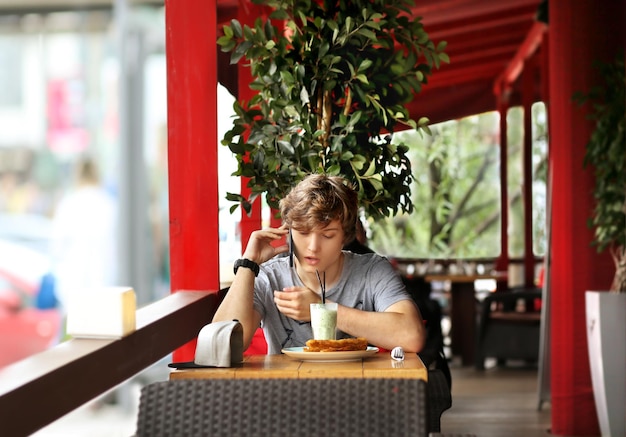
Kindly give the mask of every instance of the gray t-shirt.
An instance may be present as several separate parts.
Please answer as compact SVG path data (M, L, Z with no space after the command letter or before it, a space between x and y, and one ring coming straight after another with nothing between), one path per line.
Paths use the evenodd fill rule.
M411 300L400 277L396 273L387 259L377 254L355 254L344 250L344 263L340 280L333 288L325 290L327 298L344 306L372 312L382 312L392 305L403 300ZM284 347L302 347L313 336L310 322L296 321L280 313L275 304L273 294L274 290L282 291L285 286L304 285L293 269L289 269L289 257L276 257L260 265L260 272L255 281L254 292L254 309L261 314L262 319L261 323L268 346L268 354L279 354ZM338 338L349 337L346 333L338 332Z

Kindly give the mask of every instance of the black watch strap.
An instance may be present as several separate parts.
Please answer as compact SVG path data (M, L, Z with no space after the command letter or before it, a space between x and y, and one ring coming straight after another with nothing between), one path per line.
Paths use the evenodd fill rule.
M249 268L250 269L254 272L256 278L258 275L260 268L258 264L248 259L244 258L242 259L238 259L234 264L234 273L236 274L239 267Z

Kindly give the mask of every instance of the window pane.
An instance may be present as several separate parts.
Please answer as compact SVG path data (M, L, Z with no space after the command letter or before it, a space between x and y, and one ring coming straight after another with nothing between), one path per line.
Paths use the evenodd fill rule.
M541 102L532 105L533 150L532 152L533 174L533 186L532 190L533 196L533 253L537 256L544 256L546 251L546 232L547 224L546 220L547 214L546 208L547 204L547 183L548 163L547 161L548 151L547 116L545 104Z
M518 258L523 257L524 251L524 222L523 199L522 182L523 184L523 143L524 131L523 122L524 112L522 107L513 107L508 110L507 115L507 125L508 129L507 136L508 143L507 172L507 182L509 213L508 216L508 247L509 257L514 258Z
M414 130L395 134L394 142L408 144L415 180L411 188L415 211L410 215L402 215L376 223L371 223L371 245L378 252L399 257L457 258L497 257L500 252L500 211L499 154L499 116L497 111L431 126L432 136L418 134Z

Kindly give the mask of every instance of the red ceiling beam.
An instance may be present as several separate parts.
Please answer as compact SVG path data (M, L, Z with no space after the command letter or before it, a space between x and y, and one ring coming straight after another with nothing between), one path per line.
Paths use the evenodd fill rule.
M532 8L536 9L541 0L502 0L496 1L474 0L420 0L416 6L412 8L413 15L428 17L428 24L431 25L453 20L470 20L478 15L495 14L501 13L513 9L528 8Z
M523 70L525 61L533 55L541 44L544 35L547 29L547 24L540 22L535 22L529 32L526 38L520 46L517 52L504 71L498 77L495 81L493 91L496 96L501 96L517 79Z
M480 80L431 88L430 84L406 106L413 120L423 116L429 118L432 124L495 110L495 100L491 93L492 77Z
M429 89L463 83L470 83L480 79L486 79L492 81L503 68L507 65L505 60L496 59L489 61L485 61L480 64L468 64L464 67L459 67L448 69L443 68L434 72L433 76L428 78L428 83L425 88Z
M536 7L533 8L515 9L496 14L481 16L474 19L468 17L458 21L450 21L435 25L424 19L423 23L431 39L435 40L448 38L454 35L462 35L468 33L478 33L495 28L502 28L504 32L510 27L522 23L527 23L532 21L536 14Z
M489 59L498 58L502 58L504 63L507 63L511 56L515 54L519 47L519 43L513 44L487 46L480 51L469 51L456 53L451 51L446 51L450 58L453 66L457 66L460 64L472 64L484 62Z
M531 21L507 27L506 29L498 28L492 28L470 34L454 35L444 39L448 44L447 52L458 51L479 50L486 46L515 44L518 45L522 42L528 32Z

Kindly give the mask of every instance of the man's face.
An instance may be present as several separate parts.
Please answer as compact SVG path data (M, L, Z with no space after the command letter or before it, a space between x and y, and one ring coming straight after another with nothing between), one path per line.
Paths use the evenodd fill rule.
M331 266L336 266L339 259L344 242L344 233L341 224L339 220L334 220L324 227L315 228L310 231L303 231L292 228L292 235L295 253L302 269L308 273L323 272L327 271Z

